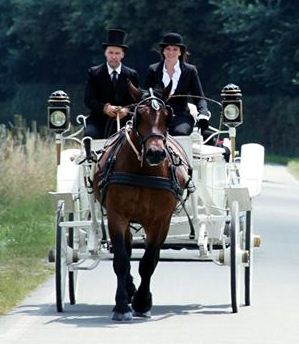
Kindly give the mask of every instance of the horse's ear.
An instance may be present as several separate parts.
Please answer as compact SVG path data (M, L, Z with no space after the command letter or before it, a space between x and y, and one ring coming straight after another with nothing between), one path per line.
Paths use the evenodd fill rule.
M127 79L129 90L130 95L131 95L135 102L139 102L141 100L143 92L142 94L142 92L138 87L137 89L129 79Z
M167 105L166 107L167 111L167 115L166 122L168 128L172 120L173 116L173 110L171 106Z
M167 87L164 88L162 92L162 98L166 103L169 98L172 87L172 80L170 80L169 85L168 83Z

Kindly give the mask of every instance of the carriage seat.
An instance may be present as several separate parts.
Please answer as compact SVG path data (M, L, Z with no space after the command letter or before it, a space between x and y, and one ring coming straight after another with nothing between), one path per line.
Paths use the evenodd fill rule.
M195 143L192 144L192 149L193 157L198 158L215 158L219 157L223 159L223 157L226 152L224 148L215 146L205 145Z
M193 141L191 136L176 136L175 138L180 144L184 149L186 153L191 164L192 166L193 162L193 159L204 158L208 159L211 158L215 159L217 156L219 159L223 159L227 153L226 149L222 147L207 145L194 142Z

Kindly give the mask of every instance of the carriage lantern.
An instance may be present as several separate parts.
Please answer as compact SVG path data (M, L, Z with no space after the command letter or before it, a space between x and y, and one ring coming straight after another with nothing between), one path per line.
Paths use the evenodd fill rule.
M70 101L68 96L63 90L54 91L50 96L48 100L48 128L53 131L59 133L67 129L69 125L70 119Z
M232 83L227 85L223 88L221 92L222 104L222 116L223 124L229 127L236 127L243 123L243 117L242 98L242 94L240 88Z

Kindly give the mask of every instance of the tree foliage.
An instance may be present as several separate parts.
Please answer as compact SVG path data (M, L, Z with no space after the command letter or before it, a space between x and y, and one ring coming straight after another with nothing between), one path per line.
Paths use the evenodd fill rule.
M0 26L1 50L0 74L3 81L10 77L12 82L39 81L52 82L57 80L67 82L79 82L90 64L102 62L101 44L105 39L106 28L121 27L129 33L128 40L129 45L128 60L143 74L148 64L158 59L159 55L153 51L165 31L178 31L183 35L191 53L190 61L197 66L208 90L213 93L229 78L244 85L246 91L255 94L258 86L260 92L296 92L299 81L299 18L297 14L299 6L296 2L284 0L179 0L174 2L165 0L155 2L148 0L63 0L2 0L0 6ZM2 93L10 93L5 91L2 85ZM4 83L9 88L10 83Z
M0 97L1 103L0 118L7 118L11 113L4 113L4 101L12 103L9 110L14 111L18 108L17 98L21 101L22 111L26 111L30 98L36 98L28 94L28 102L24 102L26 95L19 90L45 90L60 84L67 90L78 90L83 88L88 67L104 61L101 43L105 41L107 28L124 28L128 33L129 50L126 56L126 63L137 69L142 80L149 64L160 60L158 44L164 32L175 31L182 33L190 54L189 61L197 66L207 96L219 95L221 88L230 81L240 85L244 95L253 97L246 104L248 112L254 113L244 135L261 136L272 149L278 149L272 137L275 133L284 137L285 147L289 145L288 130L295 130L297 125L296 108L299 101L296 97L299 85L299 2L289 0L160 0L156 2L146 0L0 0ZM262 124L259 113L263 114L264 123L271 124L271 130L264 132L260 128ZM30 116L36 118L39 114L33 114L29 111ZM43 107L45 103L36 106L37 110ZM253 127L259 128L259 132L254 132ZM30 109L35 107L31 99ZM73 91L75 95L81 92Z
M249 85L245 88L252 93L257 93L257 88L261 93L273 92L279 94L280 92L293 94L299 91L295 84L298 84L299 68L299 21L298 12L299 6L297 2L278 0L257 0L253 1L239 0L225 0L221 1L210 1L216 8L215 12L221 18L222 26L222 31L230 40L232 44L232 60L224 62L233 78L239 79L242 84Z

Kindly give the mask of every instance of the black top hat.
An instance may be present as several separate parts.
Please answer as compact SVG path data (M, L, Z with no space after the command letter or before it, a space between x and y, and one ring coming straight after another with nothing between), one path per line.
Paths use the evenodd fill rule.
M120 47L126 49L129 47L123 43L125 43L126 36L127 34L123 30L115 29L111 29L107 31L107 42L101 44L105 48L108 46L115 46Z
M177 33L169 32L164 35L162 40L159 44L160 47L165 47L169 45L179 46L181 48L186 49L186 47L183 41L183 37L179 34Z

